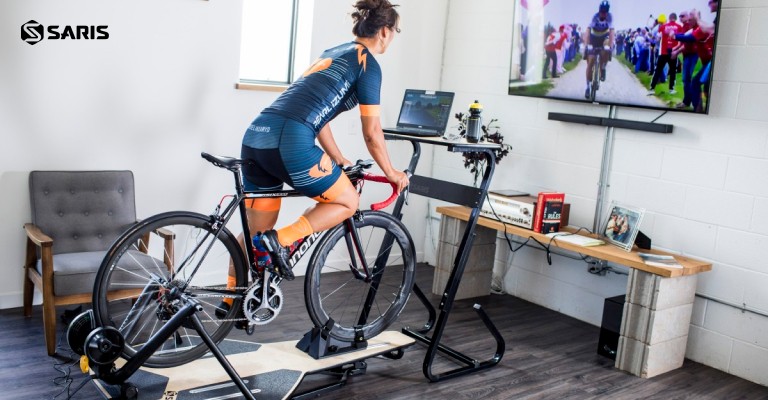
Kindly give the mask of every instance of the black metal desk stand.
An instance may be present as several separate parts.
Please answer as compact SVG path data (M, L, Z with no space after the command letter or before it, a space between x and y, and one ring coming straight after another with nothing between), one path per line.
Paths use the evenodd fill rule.
M480 187L476 188L417 175L410 177L410 193L437 199L472 208L468 222L439 305L440 312L435 325L435 310L418 286L414 284L414 292L429 311L429 320L422 330L414 331L409 328L403 328L403 333L427 345L428 349L423 364L423 373L430 381L435 382L476 372L492 367L499 363L505 350L505 343L499 331L479 304L474 305L475 311L497 343L495 354L487 360L479 361L440 343L444 332L472 245L475 227L479 216L479 211L485 198L495 167L495 150L501 146L494 143L468 143L463 140L455 142L444 140L440 138L427 138L385 133L387 140L403 140L410 141L414 150L407 170L415 172L421 153L420 143L446 146L448 151L457 153L478 152L486 156L486 166ZM432 364L438 351L447 357L464 366L437 374L432 372ZM401 195L396 204L392 214L398 219L402 219L402 208L406 199ZM435 330L431 337L425 336L434 325Z

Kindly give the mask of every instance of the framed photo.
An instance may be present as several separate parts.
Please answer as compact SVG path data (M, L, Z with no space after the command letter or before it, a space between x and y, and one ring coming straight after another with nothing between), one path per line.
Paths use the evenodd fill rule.
M645 209L634 207L619 203L614 201L611 204L610 210L607 216L600 234L606 238L608 242L621 248L627 251L631 251L641 223Z

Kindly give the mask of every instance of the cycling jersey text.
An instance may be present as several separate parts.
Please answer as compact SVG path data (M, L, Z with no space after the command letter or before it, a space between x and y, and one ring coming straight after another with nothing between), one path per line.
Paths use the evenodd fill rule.
M340 91L331 101L331 107L327 106L323 109L315 119L313 123L314 127L318 127L321 122L331 111L333 106L334 109L341 101L346 94L351 85L349 81L345 81L343 86Z

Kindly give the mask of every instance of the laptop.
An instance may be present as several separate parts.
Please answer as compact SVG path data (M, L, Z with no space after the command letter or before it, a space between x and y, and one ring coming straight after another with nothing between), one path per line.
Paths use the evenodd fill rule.
M444 135L451 112L452 103L454 98L454 93L450 92L431 91L411 89L406 89L396 127L383 129L383 132L414 136L431 137L438 137Z

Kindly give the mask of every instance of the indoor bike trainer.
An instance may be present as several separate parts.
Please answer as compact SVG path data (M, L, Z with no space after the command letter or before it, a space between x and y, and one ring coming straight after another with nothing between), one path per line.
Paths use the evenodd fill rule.
M357 349L338 352L328 351L320 357L309 354L300 342L290 341L264 344L226 339L217 345L202 326L196 313L200 310L198 301L182 294L179 299L184 304L160 331L145 344L144 350L127 360L120 358L123 347L123 339L119 331L112 327L96 327L90 310L76 316L67 332L67 340L72 350L86 358L98 390L106 399L127 399L140 398L171 400L187 400L221 398L307 399L344 386L349 376L360 375L366 372L366 359L378 356L394 359L402 358L404 349L416 341L396 331L386 331L368 340ZM210 349L210 355L180 366L168 368L147 368L141 366L163 340L181 326L188 326L195 331ZM307 375L330 372L338 378L335 382L310 389L302 393L295 393L299 385Z

